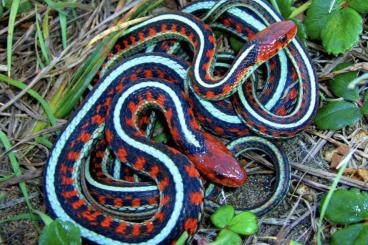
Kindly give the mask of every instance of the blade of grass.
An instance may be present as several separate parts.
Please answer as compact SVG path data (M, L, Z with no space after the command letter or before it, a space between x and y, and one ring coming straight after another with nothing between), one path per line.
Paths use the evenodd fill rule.
M62 42L64 50L67 46L67 15L61 12L59 12L59 19L61 30Z
M12 50L13 38L15 21L19 6L20 2L20 0L13 0L12 3L9 17L8 26L7 45L7 59L8 73L8 77L11 77L11 73L12 55Z
M52 112L50 107L46 101L44 100L42 96L32 89L30 89L26 92L29 94L39 102L43 108L52 126L55 126L56 124L56 118ZM4 75L0 74L0 80L1 80L9 84L10 85L17 87L19 89L24 89L27 85L22 82L18 80L11 79L7 77Z
M13 151L9 150L11 149L11 145L9 140L7 136L4 132L0 130L0 139L5 149L7 153L8 151L8 157L10 161L13 171L16 176L20 176L22 175L19 163L18 162ZM19 182L19 187L25 199L26 204L29 211L29 215L32 216L33 209L29 199L29 195L27 187L25 183L26 182L21 182L20 184Z
M4 182L14 177L16 175L12 174L11 175L5 176L0 178L0 183L3 182Z
M46 40L48 38L49 34L49 10L51 9L47 9L45 13L44 17L42 21L42 30L43 36Z
M43 35L41 28L39 23L41 18L40 19L40 15L37 12L37 8L36 11L36 31L39 43L41 50L42 55L45 60L47 65L50 63L49 55L48 54L47 49Z
M41 218L37 216L35 216L29 213L23 213L15 215L3 220L0 220L0 224L2 224L8 222L15 221L19 220L30 219L34 221L39 221Z

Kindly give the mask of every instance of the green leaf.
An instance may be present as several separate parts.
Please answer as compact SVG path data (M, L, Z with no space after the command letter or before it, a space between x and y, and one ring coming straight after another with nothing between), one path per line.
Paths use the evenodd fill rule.
M355 224L339 230L332 235L331 244L332 245L363 245L368 244L368 224Z
M350 49L358 42L359 36L363 29L363 21L361 15L353 9L349 8L345 8L340 10L335 11L329 16L327 21L321 33L322 43L328 53L336 54L340 54Z
M326 218L334 223L341 224L349 224L359 222L363 220L368 218L368 193L363 193L356 189L347 190L341 189L334 192L331 198L330 202L326 211Z
M282 15L285 19L289 18L289 17L292 12L292 6L294 2L294 0L277 0L277 3L279 8Z
M315 122L318 128L323 129L339 129L345 127L345 126L354 124L360 120L362 116L359 108L354 104L349 102L343 101L334 101L328 103L319 109L315 118Z
M329 17L334 10L339 9L344 0L336 0L336 1L332 8L331 13L329 13L330 8L331 0L312 0L312 4L309 7L305 18L305 22L304 22L308 35L311 39L320 39L321 33L324 28L325 30L325 26Z
M75 245L82 244L81 241L80 231L79 230L73 223L59 220L57 219L45 227L42 232L39 239L39 245L45 245L49 244L58 245Z
M234 217L230 222L231 223L227 226L230 230L239 234L246 235L251 235L256 233L258 229L257 219L256 215L250 212L242 212Z
M294 18L292 19L297 26L298 32L297 30L297 35L300 40L303 44L305 46L307 46L306 39L307 41L307 33L305 27L303 23L300 19L296 18Z
M235 245L240 245L242 242L241 237L237 234L229 230L225 229L222 229L214 242L208 243L208 245L230 245L228 244Z
M368 0L349 0L349 7L350 7L361 13L368 13Z
M359 90L357 86L353 89L349 89L348 86L350 82L356 78L359 72L357 71L353 71L355 72L348 72L337 76L331 80L329 80L328 85L329 88L333 94L339 97L346 98L344 99L354 101L358 100L359 96ZM353 64L351 63L343 63L336 67L334 70L340 70Z
M364 114L368 114L368 93L366 93L364 97L364 103L361 109L361 112Z
M228 225L234 216L235 212L234 208L230 205L226 205L219 208L212 214L210 218L212 222L215 226L219 228L223 228Z

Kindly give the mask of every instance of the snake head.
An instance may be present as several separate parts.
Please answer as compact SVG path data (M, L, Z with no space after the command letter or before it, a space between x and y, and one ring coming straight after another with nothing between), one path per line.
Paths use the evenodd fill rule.
M188 155L189 158L200 172L202 176L216 183L224 186L233 187L240 187L245 183L247 179L247 175L244 169L238 162L229 150L218 140L210 134L203 134L206 147L206 152L201 152L194 154Z
M282 22L277 22L270 25L262 31L257 33L250 41L257 43L259 47L258 52L258 56L257 63L260 63L266 61L275 55L283 48L287 46L295 36L297 32L297 28L296 24L292 21L280 21Z

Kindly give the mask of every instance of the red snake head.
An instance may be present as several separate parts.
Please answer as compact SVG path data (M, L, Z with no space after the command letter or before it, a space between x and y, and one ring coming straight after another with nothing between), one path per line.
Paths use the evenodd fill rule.
M297 33L297 28L296 24L292 21L280 21L282 22L277 22L270 25L262 31L257 33L250 41L257 42L259 46L257 63L261 63L268 60L279 52L280 50L288 45Z
M204 138L206 147L207 148L205 153L199 153L188 155L189 158L193 163L199 171L201 175L210 180L221 185L231 187L240 187L245 183L247 179L247 175L244 169L238 162L232 154L221 142L211 135L205 133L203 134Z

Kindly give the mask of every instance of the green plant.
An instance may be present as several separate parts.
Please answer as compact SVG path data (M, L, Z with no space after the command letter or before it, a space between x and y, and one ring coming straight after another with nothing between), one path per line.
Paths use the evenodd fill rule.
M321 40L324 47L329 54L339 55L352 48L358 41L363 28L363 20L360 14L368 13L368 0L310 0L295 9L294 5L295 0L271 0L274 7L287 19L293 20L298 26L298 36L304 43L307 37L316 40ZM307 9L304 23L296 17Z
M359 89L358 86L350 86L355 79L360 79L356 77L358 76L358 71L351 72L347 72L339 75L328 81L328 89L336 96L340 99L326 103L323 107L319 109L315 118L315 122L318 128L323 129L339 129L349 125L352 125L359 121L367 112L366 110L367 106L368 96L365 94L364 102L360 103ZM335 68L335 71L338 71L352 65L351 63L342 63ZM360 104L363 106L358 106Z
M249 212L242 212L236 215L235 214L235 209L230 205L226 205L217 209L214 214L211 215L211 221L216 227L221 229L215 241L208 244L210 245L241 244L242 241L240 235L252 235L256 233L258 229L257 221L257 217L253 213Z
M322 207L328 205L325 214L325 218L332 223L344 225L344 227L335 232L332 236L331 240L331 244L335 245L336 244L343 245L368 244L368 223L363 222L368 219L368 192L361 192L356 189L347 190L339 189L333 193L327 205L326 203L328 199L326 195L322 202Z

